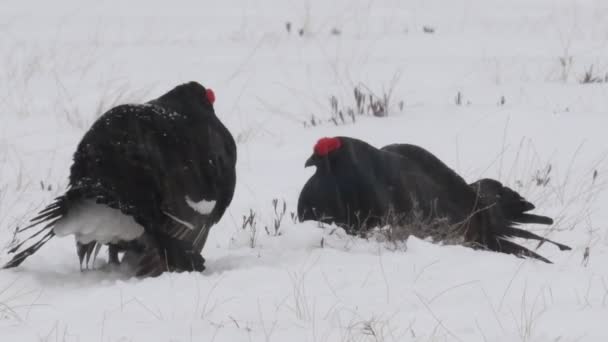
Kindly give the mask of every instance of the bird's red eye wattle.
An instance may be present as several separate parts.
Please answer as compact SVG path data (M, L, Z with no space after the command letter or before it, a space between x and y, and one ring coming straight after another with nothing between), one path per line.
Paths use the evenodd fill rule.
M212 104L214 104L216 98L215 94L213 90L209 88L207 88L206 91L206 97L208 101Z
M335 137L331 138L325 137L318 140L314 147L314 153L320 156L324 156L333 151L341 147L342 143L340 139Z

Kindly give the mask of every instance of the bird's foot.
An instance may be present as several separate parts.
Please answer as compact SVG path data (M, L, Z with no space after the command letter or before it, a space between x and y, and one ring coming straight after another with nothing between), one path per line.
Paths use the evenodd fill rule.
M205 260L200 253L198 253L194 251L187 251L186 254L190 261L190 266L192 268L187 270L189 271L202 272L205 270Z

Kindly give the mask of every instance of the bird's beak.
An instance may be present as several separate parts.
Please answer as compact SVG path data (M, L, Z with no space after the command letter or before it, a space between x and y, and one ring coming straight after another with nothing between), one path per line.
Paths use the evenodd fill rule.
M315 154L312 155L306 160L305 164L305 168L307 167L316 165L318 160Z

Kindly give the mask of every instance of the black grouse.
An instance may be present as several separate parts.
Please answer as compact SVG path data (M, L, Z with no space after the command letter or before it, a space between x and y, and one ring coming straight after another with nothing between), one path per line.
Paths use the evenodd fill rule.
M221 218L232 199L236 181L235 167L237 155L235 140L216 115L213 106L215 99L214 92L194 81L178 86L158 98L143 104L129 104L116 106L98 118L81 140L73 157L67 191L32 219L31 225L17 230L19 234L38 226L43 227L8 252L16 254L3 268L16 267L54 236L75 235L81 268L84 258L88 267L90 255L96 256L102 244L109 245L110 262L118 263L118 251L126 251L123 261L128 255L138 276L154 276L168 270L183 271L204 271L204 259L201 255L210 228ZM36 239L32 245L24 246L30 239Z
M483 179L469 185L457 174L429 152L417 146L402 144L391 145L378 149L363 141L347 137L321 138L314 147L313 155L307 160L305 166L316 166L316 171L303 188L298 199L298 216L301 221L312 220L328 223L334 223L352 233L364 232L376 226L405 224L416 213L421 218L446 220L451 230L460 234L468 245L500 252L535 258L546 262L550 261L534 252L509 240L513 236L553 243L563 250L571 248L516 227L518 223L532 223L551 224L552 220L547 217L527 214L535 207L511 189L492 179Z

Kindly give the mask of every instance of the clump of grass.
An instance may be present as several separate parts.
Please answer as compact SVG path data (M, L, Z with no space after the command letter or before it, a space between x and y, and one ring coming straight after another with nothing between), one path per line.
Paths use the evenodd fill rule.
M498 105L500 106L504 106L506 103L506 99L504 95L502 95L499 100Z
M339 28L335 27L334 27L330 30L330 34L334 36L338 36L342 34L342 32Z
M304 127L314 127L328 123L332 123L337 126L356 123L358 116L387 117L391 111L395 109L393 95L394 89L400 76L397 72L387 87L378 93L373 91L365 85L361 84L354 86L352 93L353 97L346 101L341 102L336 94L329 97L330 118L326 119L321 119L312 113L309 120L304 122ZM399 100L396 107L399 111L403 111L404 107L404 100Z
M287 205L285 201L283 200L280 201L283 204L279 204L279 199L275 198L272 201L272 205L274 210L274 214L272 228L272 232L267 225L265 228L266 233L270 236L281 236L281 231L280 231L282 223L286 213Z
M435 29L434 27L429 26L425 25L424 27L423 25L423 32L427 34L434 34L436 30Z
M463 102L463 97L461 92L459 91L458 91L456 96L455 99L455 103L457 106L461 106Z
M374 238L378 241L388 243L390 248L395 250L406 247L401 243L407 240L410 236L414 236L420 239L448 245L466 245L465 237L460 225L454 224L450 224L448 218L444 217L425 216L419 206L417 201L413 201L414 206L410 212L399 214L390 212L384 220L384 224L376 228L369 232L363 233L364 237L370 238Z
M564 52L563 56L559 57L559 61L561 73L560 77L561 81L566 82L573 66L574 62L573 57L569 54L567 49L565 49Z
M271 225L265 224L264 226L264 230L269 237L277 237L283 234L282 230L287 214L287 202L274 197L271 202L273 209L273 216ZM259 222L257 213L253 209L249 209L249 213L242 216L241 229L249 233L249 247L254 248L257 246L259 232L258 227ZM291 211L289 216L294 224L298 222L297 214Z
M542 169L537 170L534 176L535 185L544 187L548 185L551 179L550 175L552 168L551 164L548 164Z
M250 235L249 240L249 247L253 249L256 245L257 239L257 223L256 214L251 208L248 215L243 215L242 219L242 224L241 226L242 230L246 231L248 230Z
M471 102L468 100L465 101L463 93L460 91L458 91L455 97L454 101L457 106L467 105L471 105Z
M580 80L581 85L582 84L603 83L604 83L608 82L608 72L603 75L597 74L597 71L594 71L594 67L595 66L591 65L590 66L585 72L583 76Z

